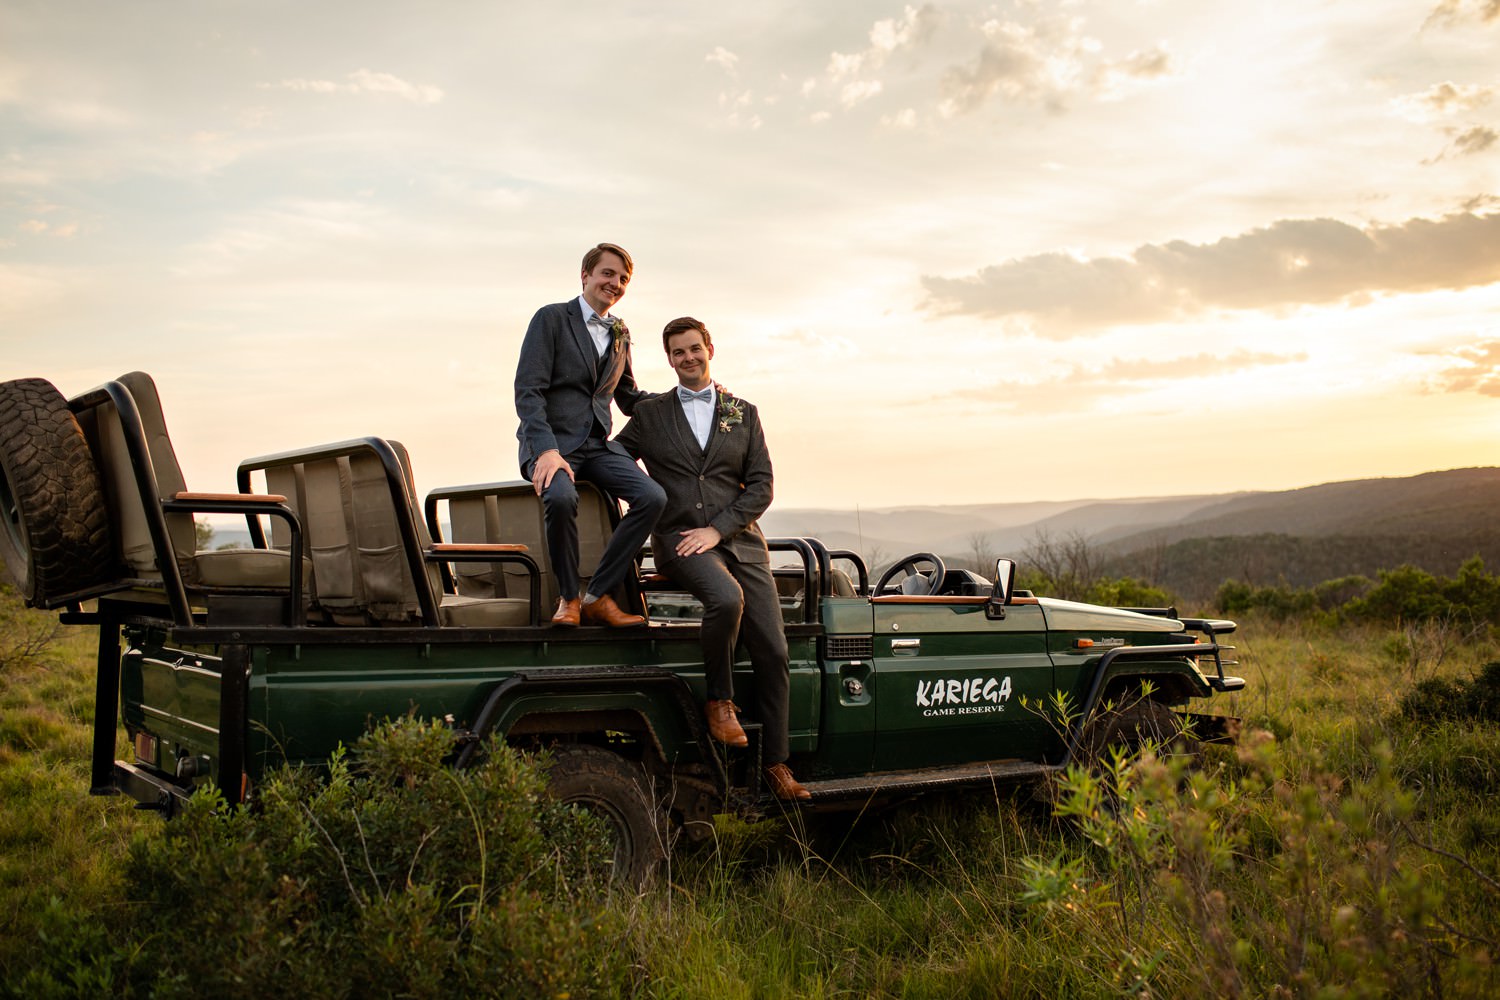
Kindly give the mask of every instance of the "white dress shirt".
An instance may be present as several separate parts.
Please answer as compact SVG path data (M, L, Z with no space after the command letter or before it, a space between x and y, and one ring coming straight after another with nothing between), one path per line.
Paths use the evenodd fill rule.
M611 318L599 316L581 294L578 300L580 304L587 329L595 345L597 354L601 357L609 350L611 337L610 326L612 322Z
M701 448L706 448L713 422L714 400L715 393L712 384L707 388L709 398L684 399L680 393L684 391L690 391L679 385L679 400L686 418Z

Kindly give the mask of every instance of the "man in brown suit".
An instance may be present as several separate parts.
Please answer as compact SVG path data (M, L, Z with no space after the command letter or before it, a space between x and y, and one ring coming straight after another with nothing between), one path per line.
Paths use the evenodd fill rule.
M666 324L662 342L679 382L678 390L636 403L631 419L615 440L632 455L643 460L652 479L666 490L667 502L651 536L656 565L667 576L694 594L704 604L702 638L707 694L706 714L711 735L720 742L741 747L749 742L734 713L732 670L737 639L743 638L749 651L755 680L753 715L762 723L763 755L768 785L777 797L790 800L812 797L788 769L788 650L766 542L755 520L769 507L773 493L772 467L756 407L727 393L710 379L710 362L714 353L711 335L702 322L685 316Z

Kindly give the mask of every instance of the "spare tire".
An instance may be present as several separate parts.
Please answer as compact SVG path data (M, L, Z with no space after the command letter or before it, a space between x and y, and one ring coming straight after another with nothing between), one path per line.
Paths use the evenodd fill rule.
M64 397L45 379L29 378L0 383L0 556L21 594L34 606L55 607L68 597L112 578L114 560L103 491L88 444Z

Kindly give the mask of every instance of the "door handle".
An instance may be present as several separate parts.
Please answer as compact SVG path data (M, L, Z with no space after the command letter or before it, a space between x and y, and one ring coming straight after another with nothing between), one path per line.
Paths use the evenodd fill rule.
M891 650L894 655L915 655L920 651L921 639L892 639L891 644Z

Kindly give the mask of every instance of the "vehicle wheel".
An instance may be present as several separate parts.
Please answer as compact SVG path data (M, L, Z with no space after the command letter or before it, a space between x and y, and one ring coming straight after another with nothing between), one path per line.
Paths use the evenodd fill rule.
M1090 762L1101 760L1112 746L1122 746L1133 756L1147 745L1157 748L1158 755L1170 754L1196 756L1201 748L1200 741L1184 731L1182 718L1160 702L1147 698L1139 698L1131 704L1102 713L1090 722L1084 733L1080 750Z
M603 818L609 826L614 846L613 877L638 890L652 882L667 853L668 833L665 810L657 798L653 779L640 765L609 751L589 746L568 746L557 749L549 771L549 789L555 799L564 804L575 804Z
M93 459L78 423L61 394L45 379L29 378L0 383L0 555L22 595L36 605L45 606L50 599L81 591L109 579L113 561L105 501Z

